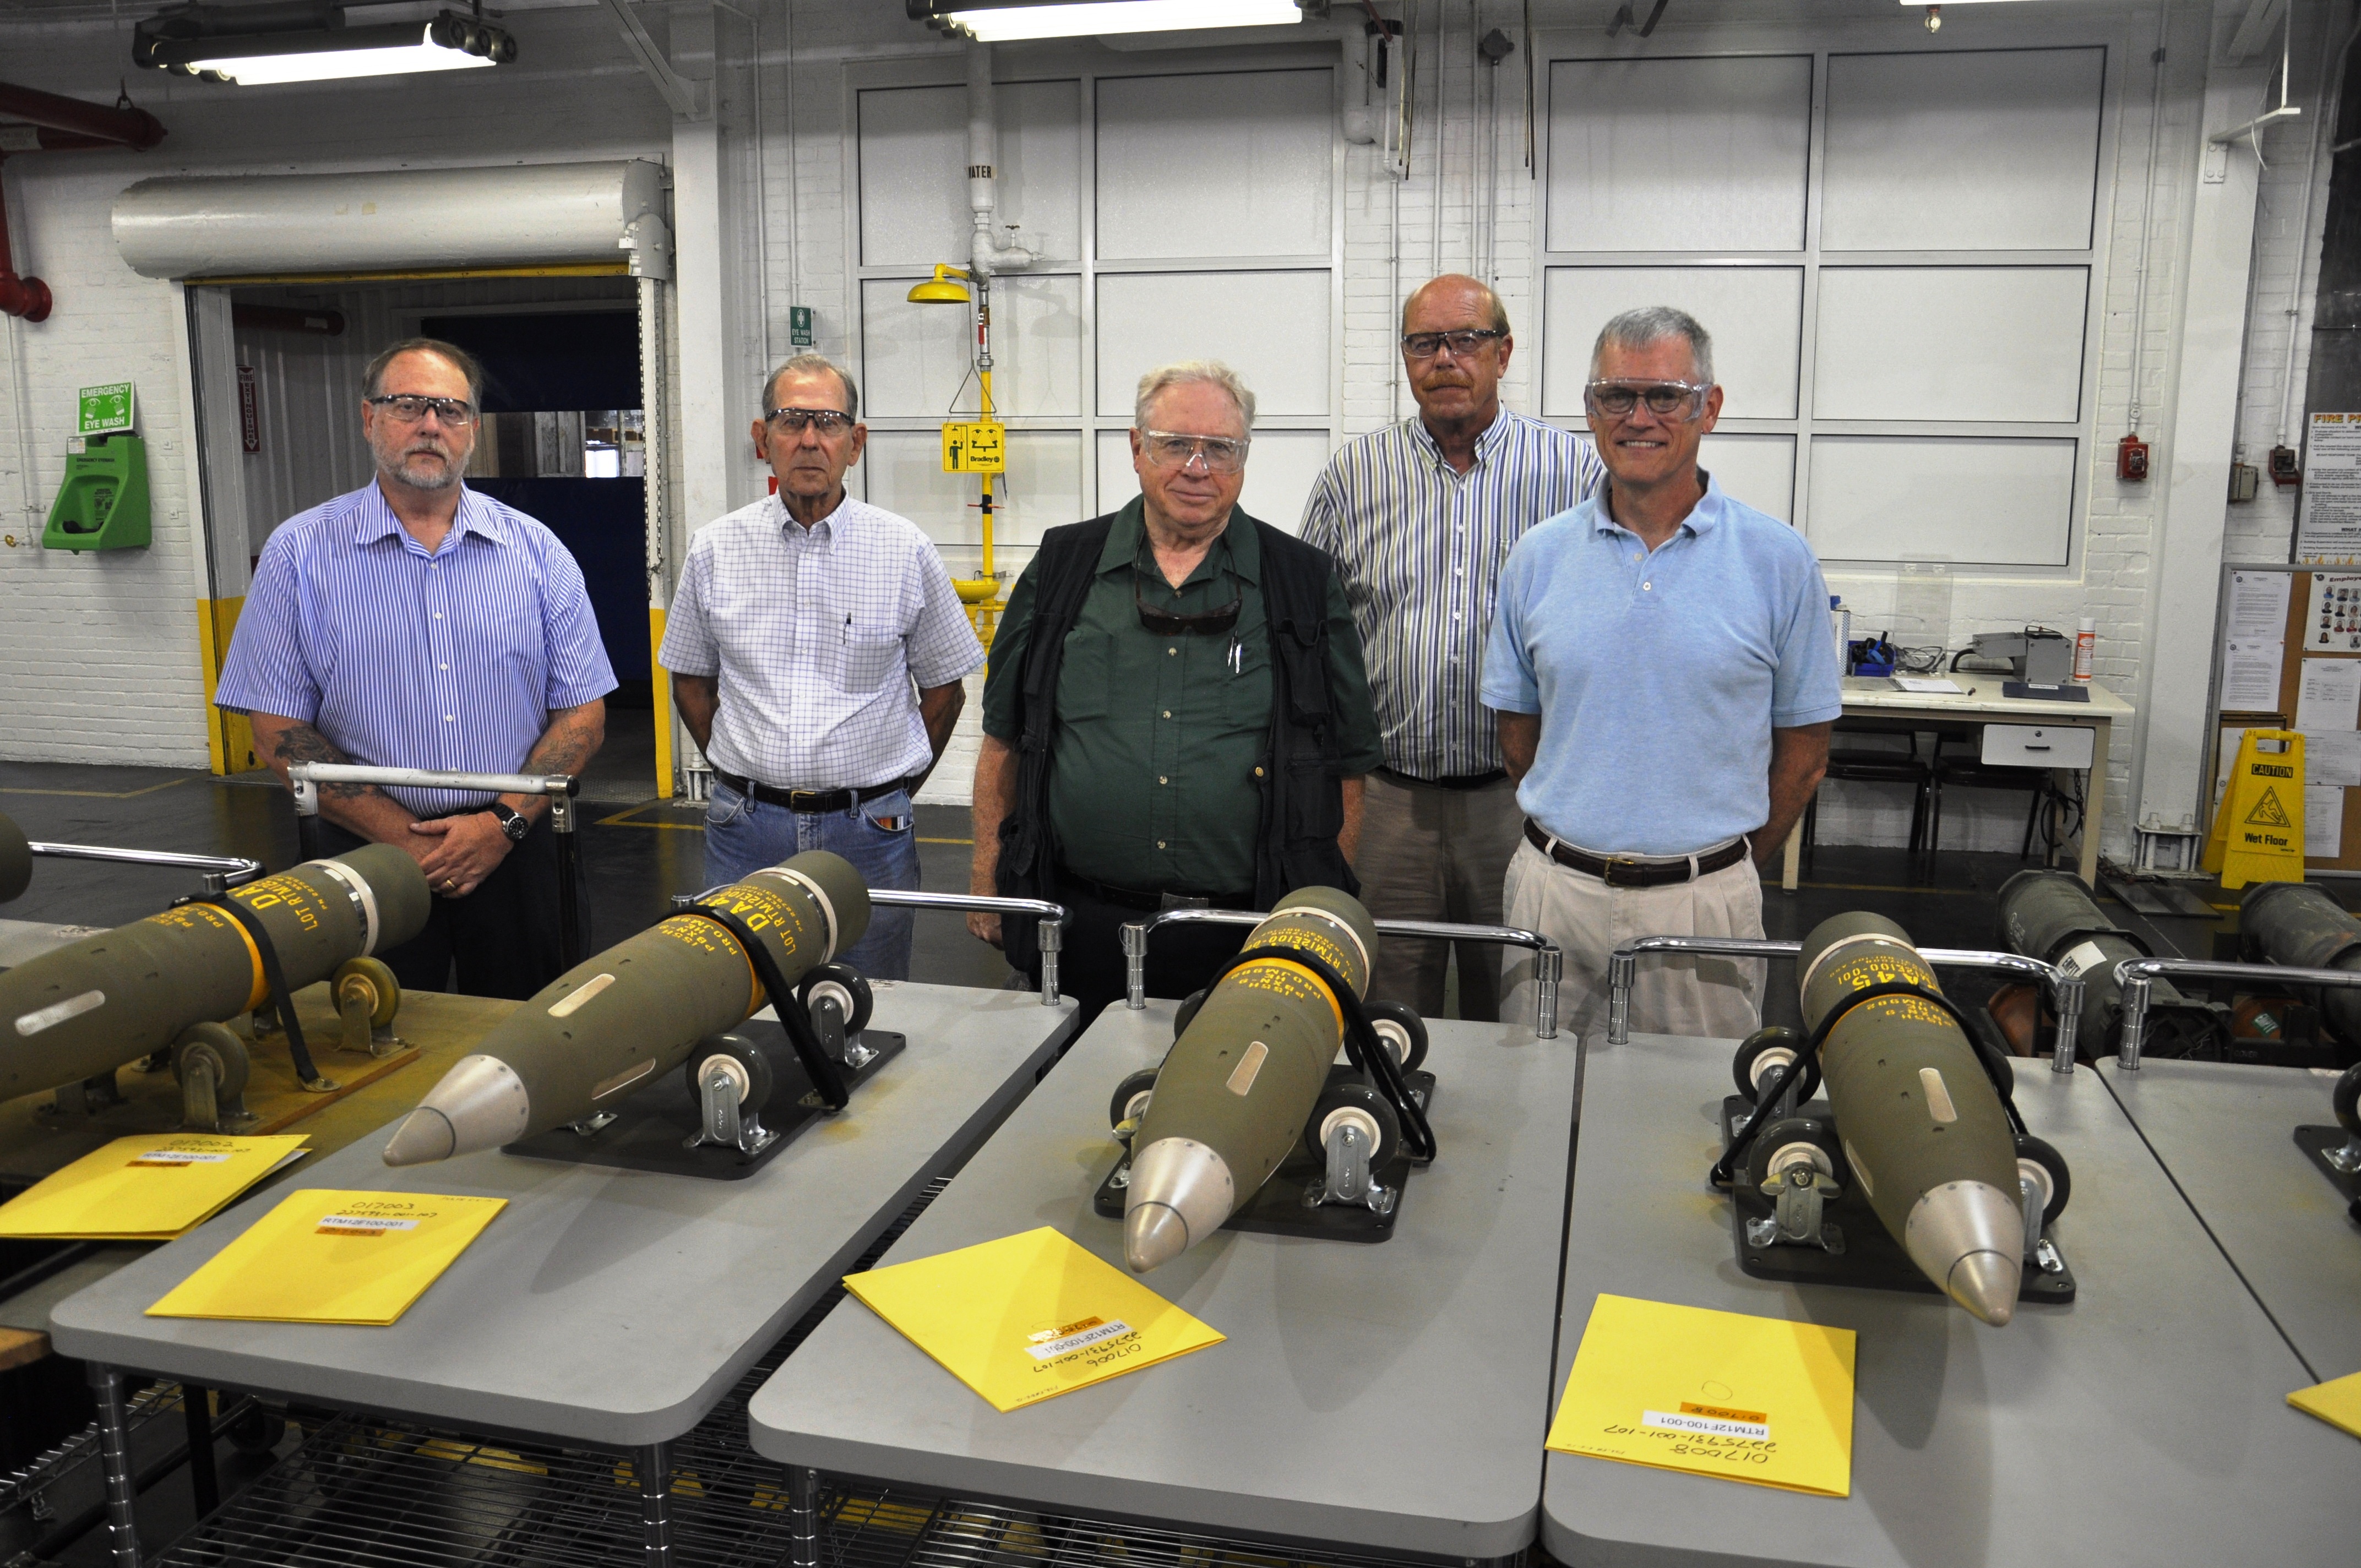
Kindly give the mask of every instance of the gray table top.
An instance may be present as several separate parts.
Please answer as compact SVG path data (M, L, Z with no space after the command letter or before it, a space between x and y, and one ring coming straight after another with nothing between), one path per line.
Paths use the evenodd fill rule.
M758 1392L750 1409L753 1447L767 1457L835 1472L1104 1516L1110 1513L1244 1534L1471 1559L1507 1556L1532 1540L1547 1411L1541 1378L1554 1338L1558 1281L1554 1238L1562 1223L1576 1059L1571 1040L1538 1041L1526 1027L1432 1023L1438 1161L1411 1178L1395 1234L1381 1245L1327 1242L1225 1231L1144 1278L1146 1284L1228 1336L1225 1343L1007 1414L998 1413L867 1309L846 1302ZM1118 1152L1108 1135L1107 1100L1123 1073L1159 1062L1170 1041L1173 1003L1157 1001L1142 1013L1113 1006L885 1256L885 1264L926 1256L1047 1224L1121 1267L1121 1225L1093 1213L1091 1197Z
M816 1302L931 1178L956 1163L1027 1090L1073 1014L1071 1000L1051 1010L1032 994L905 983L876 988L875 1026L906 1034L908 1049L879 1069L840 1117L807 1128L755 1176L729 1182L517 1157L497 1151L400 1170L383 1166L376 1135L324 1160L300 1185L506 1197L510 1205L396 1325L382 1328L148 1318L142 1311L283 1199L283 1188L255 1197L57 1306L49 1327L60 1353L176 1377L453 1423L625 1447L669 1440L694 1426L774 1339Z
M2335 1125L2330 1097L2334 1079L2288 1068L2149 1059L2126 1074L2111 1057L2098 1064L2101 1076L2246 1282L2320 1381L2361 1371L2361 1241L2345 1212L2347 1202L2292 1140L2297 1125Z
M1725 1201L1702 1184L1718 1148L1715 1120L1730 1078L1730 1042L1638 1036L1627 1047L1586 1049L1581 1143L1567 1235L1564 1322L1553 1385L1561 1387L1598 1292L1849 1327L1859 1332L1851 1495L1833 1500L1571 1455L1549 1456L1543 1538L1560 1561L1586 1564L1818 1564L1861 1568L1974 1568L2078 1563L2351 1564L2361 1443L2283 1403L2310 1381L2091 1069L2057 1077L2033 1062L2016 1065L2016 1101L2029 1128L2067 1157L2074 1190L2053 1231L2078 1278L2079 1300L2066 1307L2024 1306L2009 1327L1990 1329L1938 1296L1758 1281L1736 1266Z

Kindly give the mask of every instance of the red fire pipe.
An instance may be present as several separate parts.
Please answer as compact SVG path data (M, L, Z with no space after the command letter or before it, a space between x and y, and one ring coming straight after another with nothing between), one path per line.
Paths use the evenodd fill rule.
M153 147L165 136L165 128L149 114L135 107L111 107L0 82L0 119L16 120L54 130L71 133L142 151Z
M153 115L135 107L101 105L8 83L0 83L0 119L27 122L38 128L37 140L41 150L62 150L119 145L141 151L154 147L166 132ZM38 323L49 315L53 300L49 288L40 279L16 274L7 234L5 192L0 191L0 312Z

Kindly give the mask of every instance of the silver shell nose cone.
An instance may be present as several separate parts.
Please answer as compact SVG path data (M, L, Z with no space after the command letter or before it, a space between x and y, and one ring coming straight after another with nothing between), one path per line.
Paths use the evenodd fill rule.
M429 1107L419 1107L400 1124L383 1152L384 1162L390 1167L401 1167L437 1161L449 1157L456 1149L456 1134L449 1119L441 1111Z
M1945 1287L1948 1294L1975 1317L1993 1326L2004 1326L2012 1321L2021 1281L2022 1259L1996 1252L1980 1251L1961 1256L1950 1269Z
M1189 1228L1185 1220L1172 1208L1158 1201L1137 1206L1125 1218L1125 1246L1126 1266L1135 1273L1143 1274L1181 1254L1189 1245Z

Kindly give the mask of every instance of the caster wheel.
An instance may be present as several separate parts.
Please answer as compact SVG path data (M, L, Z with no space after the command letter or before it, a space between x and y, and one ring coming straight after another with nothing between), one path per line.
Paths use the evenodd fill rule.
M1733 1078L1739 1093L1751 1102L1758 1102L1758 1094L1768 1088L1777 1072L1802 1053L1806 1039L1795 1030L1780 1026L1770 1026L1759 1029L1740 1045L1733 1060ZM1816 1059L1806 1062L1798 1080L1795 1100L1797 1106L1808 1102L1820 1085L1821 1074Z
M222 1432L240 1453L254 1456L267 1455L285 1438L288 1429L287 1420L277 1412L258 1407L249 1409L227 1425Z
M1135 1121L1145 1114L1160 1069L1155 1067L1138 1069L1124 1077L1119 1082L1111 1100L1109 1112L1111 1127L1118 1127L1126 1121Z
M1332 1080L1318 1098L1301 1136L1306 1152L1325 1164L1327 1135L1339 1122L1357 1123L1374 1145L1369 1165L1373 1172L1382 1168L1400 1154L1401 1140L1399 1120L1393 1108L1373 1086L1356 1076Z
M200 1059L209 1064L214 1081L215 1103L234 1107L248 1080L250 1057L246 1043L223 1025L203 1022L185 1029L171 1049L171 1066L176 1082L185 1082L190 1068Z
M1419 1068L1428 1055L1428 1033L1424 1020L1410 1007L1400 1003L1378 1002L1365 1004L1376 1034L1392 1053L1401 1071L1407 1072Z
M2332 1091L2332 1102L2335 1120L2349 1135L2361 1135L2361 1063L2345 1070Z
M1202 1005L1208 994L1207 990L1202 988L1192 992L1180 1003L1174 1016L1174 1036L1176 1040L1184 1033Z
M372 999L370 1023L373 1028L384 1028L392 1023L401 1005L401 986L390 968L380 960L369 956L346 960L335 970L332 992L340 1003L357 988L366 988Z
M691 1052L685 1069L686 1087L693 1105L702 1107L700 1082L707 1064L718 1056L731 1063L730 1077L737 1082L741 1116L758 1115L767 1103L773 1091L774 1080L768 1058L739 1036L724 1035L708 1037Z
M1819 1117L1795 1116L1773 1120L1758 1133L1747 1153L1747 1179L1752 1189L1759 1192L1763 1183L1799 1162L1807 1162L1843 1186L1849 1176L1833 1124Z
M868 1023L873 1012L873 997L868 980L841 962L821 965L807 973L797 985L797 998L808 1011L822 997L835 1001L845 1018L845 1031L848 1037L858 1034Z
M2054 1222L2066 1207L2071 1191L2070 1172L2060 1153L2045 1141L2028 1135L2019 1135L2015 1138L2016 1160L2020 1179L2033 1181L2042 1196L2042 1220L2045 1226Z

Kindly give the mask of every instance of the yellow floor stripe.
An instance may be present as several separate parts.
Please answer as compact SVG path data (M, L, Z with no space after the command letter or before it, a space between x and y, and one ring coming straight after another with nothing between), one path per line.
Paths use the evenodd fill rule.
M85 798L126 799L147 795L192 782L185 777L126 792L108 792L87 790L68 790L25 787L0 787L0 795L13 795Z

